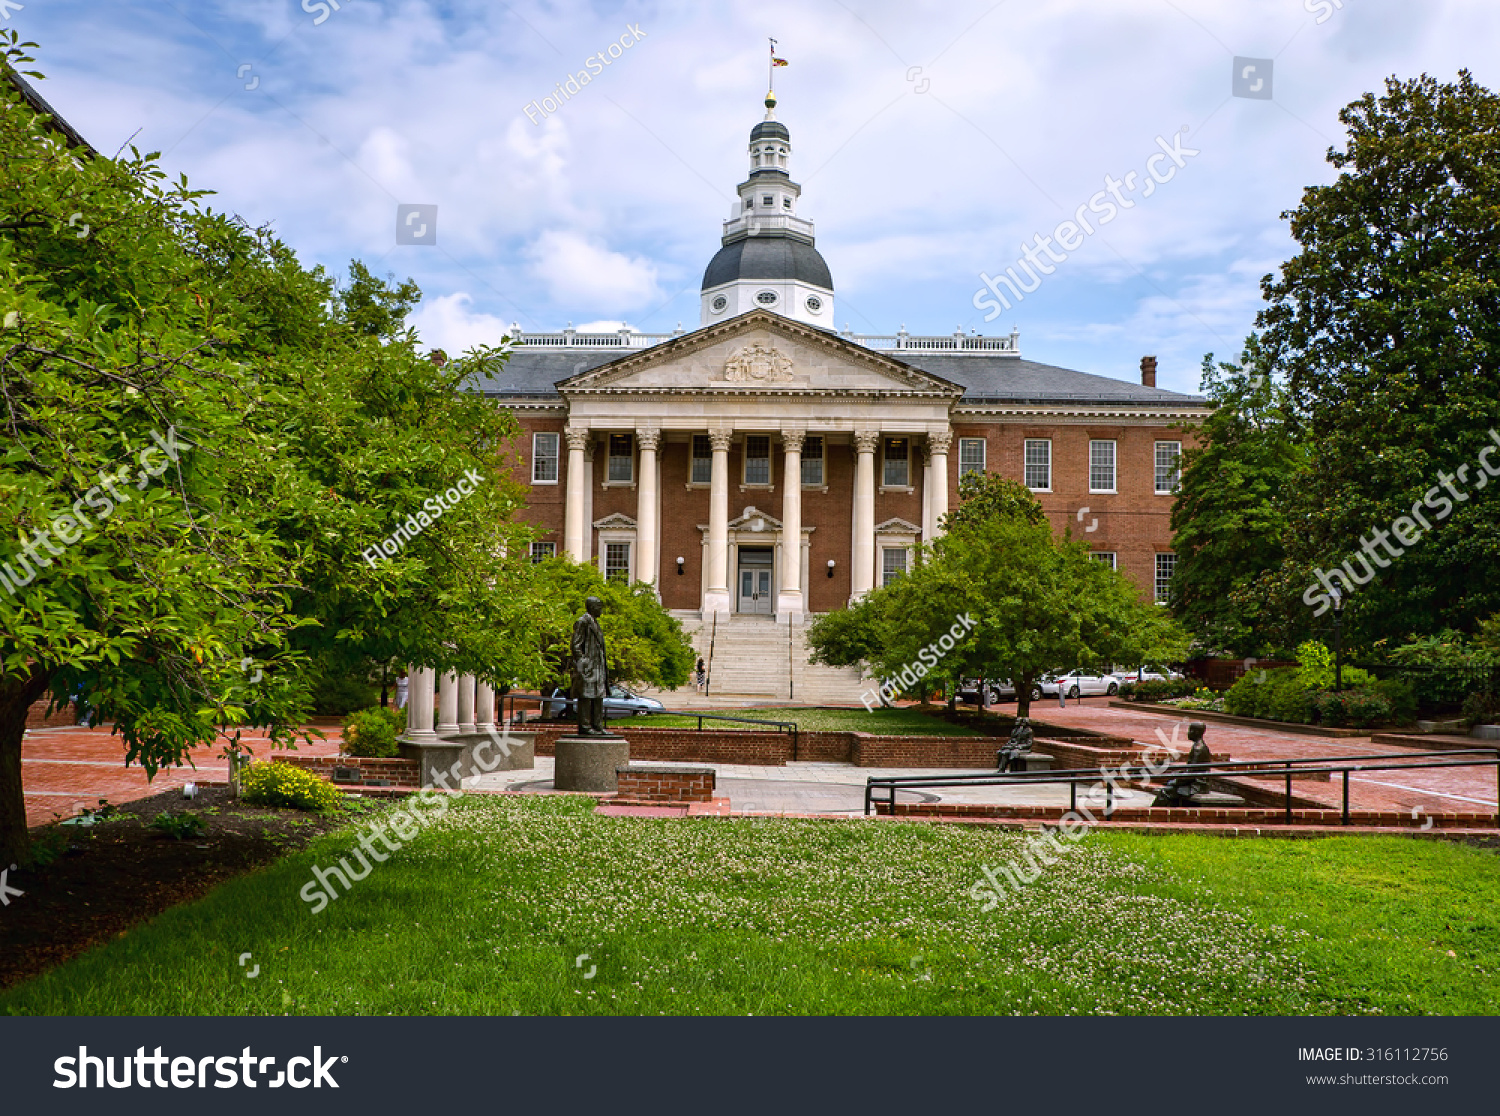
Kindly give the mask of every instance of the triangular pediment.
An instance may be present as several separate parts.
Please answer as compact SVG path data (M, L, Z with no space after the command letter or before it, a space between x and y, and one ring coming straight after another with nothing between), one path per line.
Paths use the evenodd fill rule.
M829 332L758 309L559 381L556 388L566 397L602 394L691 395L866 395L958 398L965 391L961 386Z
M604 518L594 521L592 526L597 529L633 529L637 527L637 521L633 518L622 513L614 513Z
M893 517L877 525L874 529L875 534L901 535L906 534L919 534L922 530L917 525L898 517Z

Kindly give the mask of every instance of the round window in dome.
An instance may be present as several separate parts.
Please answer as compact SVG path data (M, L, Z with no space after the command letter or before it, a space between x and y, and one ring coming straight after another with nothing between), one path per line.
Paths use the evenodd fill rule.
M778 300L777 294L773 291L766 290L758 293L756 299L759 304L766 306L774 305Z
M807 310L812 313L818 313L822 308L822 300L818 297L814 295L808 297L805 301L805 305Z
M716 297L712 300L711 307L714 312L721 312L728 306L727 298L721 295Z

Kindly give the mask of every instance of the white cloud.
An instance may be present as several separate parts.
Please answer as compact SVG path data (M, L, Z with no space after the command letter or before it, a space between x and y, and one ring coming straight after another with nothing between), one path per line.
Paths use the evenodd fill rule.
M549 230L540 235L527 250L534 274L545 284L554 301L586 308L613 309L636 309L660 298L656 264L640 256L626 256L573 231Z
M468 293L459 292L449 295L425 299L408 318L408 324L417 330L424 348L440 348L455 356L477 345L497 345L509 331L509 324L492 315L472 310L473 298Z

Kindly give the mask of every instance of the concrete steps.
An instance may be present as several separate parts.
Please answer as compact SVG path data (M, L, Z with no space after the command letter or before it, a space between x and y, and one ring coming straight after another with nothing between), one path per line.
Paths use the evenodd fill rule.
M711 674L708 697L698 693L691 683L678 691L655 694L670 707L684 708L744 701L792 700L799 704L857 704L868 685L858 668L834 668L808 663L804 626L779 624L768 618L721 617L718 623L678 616L698 655L710 664L710 644L712 640Z

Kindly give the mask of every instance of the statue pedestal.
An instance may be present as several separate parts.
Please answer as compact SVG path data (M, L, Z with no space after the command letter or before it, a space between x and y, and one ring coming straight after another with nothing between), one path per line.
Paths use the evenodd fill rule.
M617 768L629 764L629 741L620 736L590 737L566 736L557 740L555 747L555 764L554 787L557 791L617 792Z

